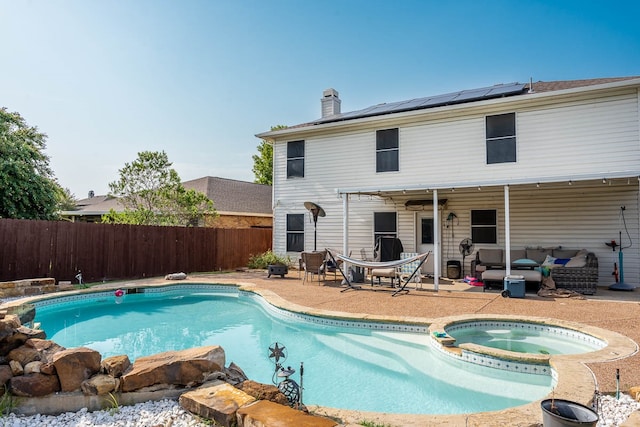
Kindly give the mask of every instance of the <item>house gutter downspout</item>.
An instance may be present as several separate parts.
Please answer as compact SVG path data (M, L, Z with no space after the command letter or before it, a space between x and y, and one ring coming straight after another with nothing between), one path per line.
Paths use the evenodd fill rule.
M511 273L510 245L510 212L509 208L510 204L509 195L509 185L504 185L504 199L505 221L505 254L506 274L508 277Z
M440 227L438 226L439 222L440 224L438 214L439 214L438 207L438 192L435 188L433 191L433 206L434 228L433 226L434 240L433 262L434 270L434 290L437 292L439 289L440 263Z

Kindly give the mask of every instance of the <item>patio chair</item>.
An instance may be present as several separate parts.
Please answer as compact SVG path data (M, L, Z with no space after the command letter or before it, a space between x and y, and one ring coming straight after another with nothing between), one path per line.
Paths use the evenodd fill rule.
M414 261L406 263L399 267L397 273L399 277L399 281L402 282L408 280L412 274L416 271L415 275L411 278L410 282L415 282L415 289L418 289L418 285L422 290L422 275L420 270L415 270L420 266L421 260L418 259ZM406 259L414 257L420 254L414 253L402 252L399 259Z
M313 280L313 276L314 274L318 276L318 284L320 281L320 276L326 276L326 251L320 251L318 252L302 252L301 255L302 264L304 271L303 284L305 283L308 275L311 275L311 280Z

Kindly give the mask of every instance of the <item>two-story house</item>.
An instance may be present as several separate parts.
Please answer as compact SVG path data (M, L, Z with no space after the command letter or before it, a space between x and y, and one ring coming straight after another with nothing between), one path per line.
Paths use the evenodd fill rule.
M599 285L614 284L612 273L620 255L604 242L622 243L625 283L640 283L640 220L639 213L640 159L640 76L584 80L503 84L495 86L372 106L343 114L337 90L327 89L321 99L322 117L314 121L256 135L274 144L273 206L274 210L273 251L295 257L301 250L314 250L314 230L318 248L335 247L349 254L370 256L377 235L398 236L407 252L433 251L433 269L436 285L449 260L461 260L460 241L471 238L475 249L486 247L514 248L541 247L585 248L599 256ZM305 200L320 205L326 213L315 225L304 205ZM465 259L464 269L469 272L473 253Z

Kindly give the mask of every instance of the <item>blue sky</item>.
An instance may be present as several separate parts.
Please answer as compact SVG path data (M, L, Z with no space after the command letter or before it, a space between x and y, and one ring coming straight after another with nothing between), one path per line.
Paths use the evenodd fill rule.
M141 150L165 151L183 180L212 176L254 181L252 156L260 142L254 135L279 124L292 125L319 118L322 90L332 87L339 91L343 112L389 102L511 82L543 81L640 75L640 1L513 1L311 0L0 0L0 40L4 41L0 61L0 106L19 112L29 123L48 135L47 150L56 178L78 198L84 198L90 189L104 195L126 162L133 161Z

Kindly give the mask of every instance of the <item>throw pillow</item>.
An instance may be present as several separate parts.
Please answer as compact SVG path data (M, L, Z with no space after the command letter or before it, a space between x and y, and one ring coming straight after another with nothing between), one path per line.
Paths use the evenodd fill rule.
M539 264L535 261L530 259L519 259L514 261L511 263L517 266L536 266Z
M542 262L542 266L550 266L554 265L556 258L550 255L547 255L543 263Z
M557 258L554 260L554 264L559 265L565 266L569 261L571 259L567 258Z
M565 267L582 267L586 266L586 255L576 255L576 256L570 259L565 265Z

